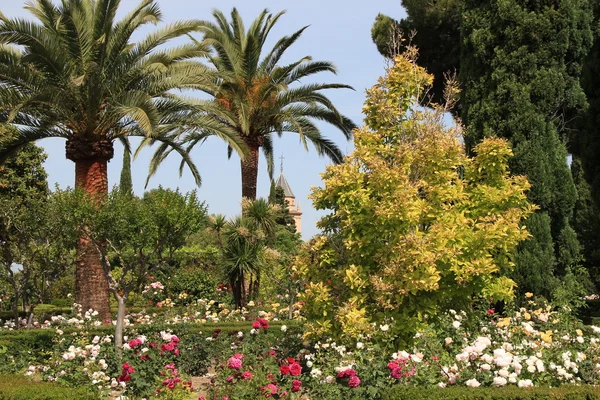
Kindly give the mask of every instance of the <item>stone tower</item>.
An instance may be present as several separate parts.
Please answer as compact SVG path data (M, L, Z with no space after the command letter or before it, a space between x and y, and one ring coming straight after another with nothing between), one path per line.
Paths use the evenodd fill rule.
M294 219L297 233L302 233L302 214L299 203L296 203L295 196L292 191L290 186L285 177L283 173L283 168L281 168L281 172L275 183L277 186L282 188L284 192L284 197L288 204L288 209L290 214Z

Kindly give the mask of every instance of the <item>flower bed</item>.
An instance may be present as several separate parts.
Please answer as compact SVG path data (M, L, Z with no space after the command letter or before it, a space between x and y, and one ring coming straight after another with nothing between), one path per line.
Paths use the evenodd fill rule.
M211 400L273 398L353 399L413 398L425 388L433 398L445 399L462 398L509 399L534 398L530 389L568 385L581 385L576 398L597 398L597 392L585 387L600 384L600 328L583 325L566 310L554 309L543 301L528 298L525 307L499 313L486 307L469 313L452 310L429 324L408 342L402 342L395 320L373 325L370 333L355 339L304 341L302 324L268 320L265 312L252 321L188 324L132 324L127 328L122 360L117 362L110 331L102 327L43 329L21 332L6 331L0 334L0 342L14 335L42 335L44 346L24 373L71 386L88 387L100 396L123 395L137 398L152 396L171 398L189 398L191 390L201 389L201 396ZM560 399L566 396L562 390L540 391L535 396ZM205 375L205 385L201 388L192 388L189 377ZM474 389L488 387L491 391Z

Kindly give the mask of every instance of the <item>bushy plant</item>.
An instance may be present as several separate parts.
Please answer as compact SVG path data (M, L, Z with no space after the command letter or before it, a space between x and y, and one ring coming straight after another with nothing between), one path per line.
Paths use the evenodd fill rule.
M407 337L424 323L426 316L434 316L449 305L466 307L474 295L508 301L513 297L514 282L505 275L513 266L513 253L518 243L529 236L522 222L534 210L525 197L529 184L524 176L509 176L507 164L512 154L509 144L503 139L486 139L476 147L476 157L468 157L461 142L459 126L447 126L444 119L445 107L433 105L431 110L417 108L416 101L423 95L433 79L414 62L415 53L398 57L378 84L368 91L364 110L366 126L355 131L355 150L342 165L329 166L323 176L324 186L312 192L315 209L334 210L318 223L327 235L313 239L309 253L296 261L296 269L305 276L308 283L301 299L305 302L304 313L308 320L307 335L314 337L326 335L353 340L370 329L372 323L384 323L392 318L399 322L390 328ZM455 87L449 86L449 97L455 94Z
M174 299L178 299L177 303L185 305L189 304L193 301L200 299L215 298L217 291L217 281L203 270L194 268L189 268L177 271L169 280L165 281L165 289L168 295Z

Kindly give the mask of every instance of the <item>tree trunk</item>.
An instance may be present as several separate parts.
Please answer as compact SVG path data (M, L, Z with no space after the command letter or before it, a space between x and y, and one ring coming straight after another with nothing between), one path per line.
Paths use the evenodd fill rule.
M111 319L108 281L102 265L100 252L84 237L80 237L77 243L76 278L76 302L82 305L82 312L92 309L98 312L98 316L103 322ZM114 154L112 142L108 140L91 141L82 139L72 139L67 142L66 151L67 158L75 162L75 187L83 190L99 200L108 194L107 164Z
M232 290L235 304L238 309L240 309L246 306L245 278L242 276L236 279L235 281L231 282L232 286Z
M248 154L245 160L241 161L242 196L251 200L255 200L257 192L257 182L258 172L259 152L260 144L255 141L246 141L248 149Z
M260 282L260 271L259 269L256 273L255 280L254 279L252 290L253 300L257 301L259 300Z
M117 316L115 330L115 350L117 354L118 359L121 360L123 341L123 336L124 320L126 308L126 296L121 296L114 294L117 300L118 306Z
M13 309L15 325L15 329L19 329L20 327L19 306L18 307L19 301L19 292L17 288L15 287L13 292L14 296Z

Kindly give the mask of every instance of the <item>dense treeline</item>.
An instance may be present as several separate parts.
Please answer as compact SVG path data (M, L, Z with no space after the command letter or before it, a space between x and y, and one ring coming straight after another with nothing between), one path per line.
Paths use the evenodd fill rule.
M515 155L510 164L512 173L527 175L533 185L528 198L540 208L527 222L532 238L520 246L516 259L517 267L514 274L521 290L550 295L558 281L548 277L582 273L580 266L585 266L594 281L598 282L598 239L600 235L598 181L600 137L596 132L598 128L598 84L597 64L600 48L598 41L598 4L589 0L497 1L484 2L464 0L425 2L403 0L408 16L400 21L379 15L372 30L373 38L383 56L390 57L392 52L405 50L408 39L420 47L419 63L431 71L437 82L432 91L433 100L439 100L443 94L443 82L448 73L457 72L461 88L460 101L451 112L465 124L464 136L467 148L471 149L485 137L497 136L510 139ZM405 40L401 46L394 46L402 34Z

